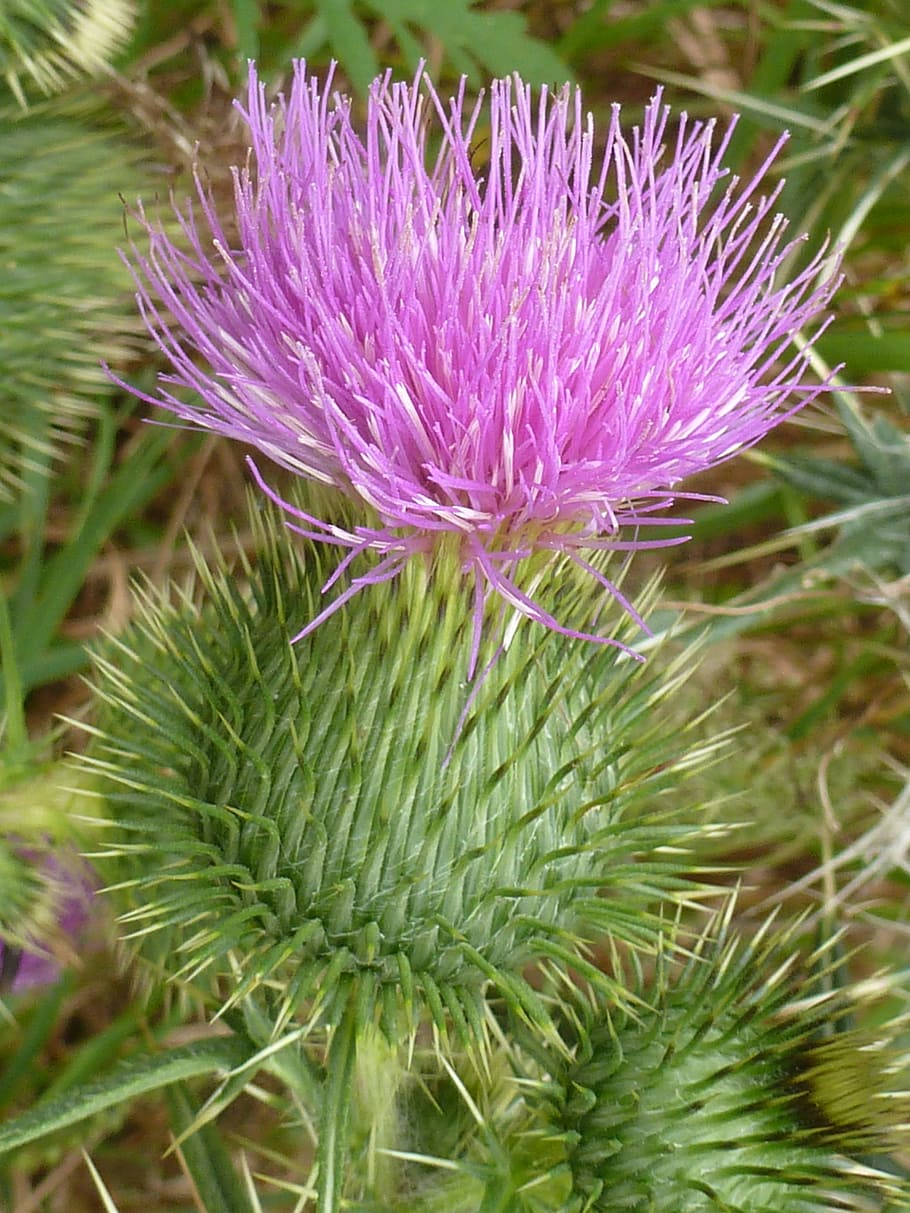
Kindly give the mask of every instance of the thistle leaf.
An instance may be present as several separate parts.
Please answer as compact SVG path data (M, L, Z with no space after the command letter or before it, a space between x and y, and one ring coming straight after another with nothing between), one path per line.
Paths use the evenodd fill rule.
M910 436L881 412L868 418L845 397L838 398L838 411L857 458L853 467L834 461L798 455L774 458L775 471L800 490L836 503L841 508L827 518L814 519L805 529L838 528L834 541L817 562L821 571L844 566L845 556L877 572L896 569L901 576L910 573L910 527L907 520L908 490L910 483Z
M456 71L467 74L476 85L482 76L503 75L516 71L531 83L561 83L572 77L564 61L547 44L528 33L526 19L517 12L490 11L473 0L448 0L444 5L425 0L367 0L365 7L390 28L412 71L425 53L419 39L427 34L438 40ZM328 43L356 86L364 93L381 69L368 37L368 29L351 0L316 0L315 6L325 24Z
M571 72L561 58L548 45L528 34L526 19L518 12L492 11L477 5L476 0L452 0L444 6L429 0L370 0L369 6L395 29L413 27L428 33L439 39L454 64L475 79L480 76L476 66L483 68L485 75L496 76L517 72L530 83L562 83L571 78Z
M71 1089L59 1097L37 1105L0 1126L0 1156L56 1131L78 1123L105 1109L117 1106L142 1094L194 1077L223 1073L242 1065L254 1052L246 1042L235 1037L228 1039L220 1038L178 1047L161 1053L131 1058L119 1063L109 1075Z

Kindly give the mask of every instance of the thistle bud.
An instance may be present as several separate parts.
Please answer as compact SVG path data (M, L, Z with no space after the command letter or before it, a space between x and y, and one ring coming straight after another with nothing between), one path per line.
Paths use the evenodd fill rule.
M351 997L364 1024L380 1006L388 1036L397 1040L400 1011L412 1029L424 1010L442 1027L453 1022L463 1036L476 1037L488 982L532 1019L541 1010L521 972L528 963L545 958L585 966L584 942L606 936L649 947L661 929L654 908L659 898L694 894L684 854L669 846L690 828L663 810L660 790L673 782L680 737L662 706L691 663L690 655L658 679L614 646L594 650L527 623L482 657L487 671L470 686L462 681L475 635L471 601L458 562L443 550L409 564L394 580L353 601L295 645L289 639L311 614L327 571L317 548L300 553L271 513L261 530L257 560L237 574L199 564L205 602L146 600L138 624L97 659L97 687L102 706L91 756L110 819L100 866L118 896L126 935L163 976L200 987L224 1009L266 982L280 984L284 1018L306 1003L326 1022L335 1023ZM570 614L585 601L585 579L566 577L561 602Z
M703 935L684 970L673 977L663 963L652 981L639 981L641 1004L634 1013L621 1006L590 1010L580 1018L575 1062L556 1068L557 1119L565 1139L579 1209L709 1213L829 1213L834 1209L881 1209L886 1196L899 1197L897 1178L868 1164L868 1156L895 1148L900 1130L906 1131L908 1062L897 1046L900 1023L883 1024L875 1034L878 1067L842 1064L838 1086L840 1114L833 1118L818 1097L818 1079L835 1055L844 1063L870 1043L858 1030L840 1031L843 1015L869 1002L862 986L837 991L818 977L819 966L831 968L829 947L809 958L810 976L799 980L792 932L774 932L768 925L749 941L730 934L728 911L716 936Z

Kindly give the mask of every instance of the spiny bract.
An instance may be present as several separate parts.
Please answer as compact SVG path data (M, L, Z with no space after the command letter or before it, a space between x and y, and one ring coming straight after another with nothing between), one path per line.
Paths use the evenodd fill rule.
M895 1176L874 1169L869 1158L893 1148L906 1131L909 1072L897 1042L906 1023L880 1024L873 1037L841 1026L868 994L832 983L833 950L825 946L807 960L816 977L795 977L798 958L793 931L774 931L769 921L750 941L730 932L731 901L717 934L703 934L683 972L672 975L662 963L654 979L638 981L636 1008L606 1007L580 1016L577 1059L569 1066L554 1058L558 1111L555 1119L565 1135L579 1206L594 1213L809 1213L906 1207L910 1192ZM835 1099L820 1098L820 1082L832 1086L829 1070L838 1068ZM873 1074L886 1081L876 1091ZM887 1204L886 1195L905 1203Z
M266 981L283 982L287 1013L313 999L323 1010L357 983L365 1009L384 1001L391 1038L398 995L418 1011L458 1007L477 1013L486 982L523 1000L522 968L534 958L564 958L584 969L583 940L607 935L650 948L660 929L659 900L695 894L685 853L671 846L693 827L663 810L663 791L680 779L674 759L694 760L672 720L672 691L692 663L685 653L657 679L616 649L593 650L546 632L535 647L514 639L473 691L460 677L472 636L470 601L455 557L414 560L396 581L349 605L308 638L291 646L288 633L310 612L326 567L310 550L304 561L274 517L255 566L239 579L225 569L204 573L208 604L149 602L140 623L98 658L99 721L92 758L111 817L105 831L110 855L96 859L105 879L117 883L127 929L162 973L234 1002ZM589 597L577 572L563 583L563 601Z

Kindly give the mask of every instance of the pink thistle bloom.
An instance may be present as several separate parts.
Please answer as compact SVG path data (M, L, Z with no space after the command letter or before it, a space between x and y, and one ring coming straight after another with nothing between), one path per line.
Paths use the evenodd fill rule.
M52 895L49 906L43 907L44 915L50 913L52 921L44 924L41 943L31 942L19 949L12 947L0 940L0 995L7 990L16 993L35 987L49 985L56 981L65 967L76 962L84 948L83 936L92 913L96 882L92 869L74 854L64 851L62 859L49 854L40 854L25 850L23 854L41 870L44 882Z
M742 183L721 166L731 134L681 116L672 134L659 94L647 108L642 125L624 135L615 105L601 156L578 90L533 93L520 79L494 81L487 108L466 102L464 85L445 103L422 71L411 85L378 79L369 96L365 135L357 133L348 99L323 87L297 62L290 92L271 107L252 67L245 111L252 147L251 165L233 173L238 242L226 237L208 190L196 179L202 214L180 214L188 252L140 214L150 251L134 255L141 313L173 367L152 402L186 421L237 438L298 475L341 488L374 511L378 522L346 530L282 503L305 535L350 549L326 589L367 549L379 558L307 626L309 632L363 586L393 578L411 556L452 535L475 586L475 660L485 600L493 590L516 610L555 630L612 644L611 638L566 629L516 583L517 564L541 548L566 552L639 617L581 551L657 546L680 480L733 457L826 388L807 377L807 350L794 352L790 339L825 306L836 284L825 249L788 281L780 279L794 245L761 182L782 139L751 181ZM197 391L201 404L186 404L171 388Z

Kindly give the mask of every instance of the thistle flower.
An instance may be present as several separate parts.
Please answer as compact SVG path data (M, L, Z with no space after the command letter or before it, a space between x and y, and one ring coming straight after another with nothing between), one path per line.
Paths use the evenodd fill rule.
M45 852L37 853L27 848L9 848L4 842L0 847L0 873L2 877L3 897L0 910L0 992L18 992L32 987L50 984L60 975L61 966L74 960L76 939L89 919L95 886L88 866L72 853L56 855Z
M792 336L824 307L835 285L822 250L789 283L778 280L793 247L761 184L780 142L747 184L729 177L721 162L731 134L681 116L674 133L658 93L629 137L614 106L601 156L578 90L533 93L518 77L492 83L488 112L467 102L464 81L451 102L442 100L421 70L410 85L379 78L370 91L364 137L356 132L349 102L295 64L291 93L271 108L252 66L246 110L252 150L250 165L234 172L235 239L227 235L209 192L197 181L201 217L191 207L180 215L187 251L140 213L150 251L133 257L141 313L173 366L150 401L182 419L246 442L292 473L341 488L369 512L350 529L298 509L288 510L303 533L350 550L339 571L360 551L379 557L302 630L312 630L362 586L395 577L412 555L454 535L462 570L473 577L475 630L492 591L520 613L558 631L615 644L612 638L565 626L534 597L542 575L536 552L565 551L641 621L614 585L581 553L666 544L659 536L681 479L734 456L824 389L806 378L807 352L787 353ZM202 403L185 404L179 389L197 391Z

